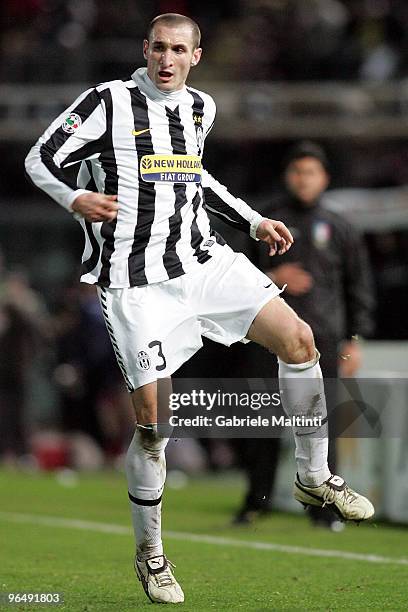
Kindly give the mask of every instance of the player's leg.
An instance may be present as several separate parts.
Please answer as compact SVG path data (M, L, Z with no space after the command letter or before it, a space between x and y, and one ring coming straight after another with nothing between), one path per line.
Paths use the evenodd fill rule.
M333 504L333 508L344 518L357 521L369 518L375 513L370 501L350 489L341 477L331 475L327 462L328 448L327 414L322 374L319 364L319 354L316 350L311 330L281 298L275 297L264 305L255 318L246 337L262 345L278 355L282 407L288 415L294 417L321 417L321 426L311 427L294 426L298 475L295 485L295 498L307 505L318 505Z
M280 387L284 390L281 399L285 412L291 416L321 416L325 422L327 415L322 376L311 330L281 298L276 297L263 306L250 327L247 337L271 350L278 356ZM331 477L327 462L328 443L327 434L327 426L326 421L321 429L321 437L316 437L316 430L307 430L309 435L304 435L305 428L295 428L296 458L299 477L303 483L314 487ZM302 384L304 379L309 379L306 384Z
M308 398L304 385L291 385L284 407L291 415L298 416L302 410L310 412L313 404L317 414L326 417L326 409L324 401L323 383L310 328L278 296L281 290L272 283L268 277L254 267L244 255L235 253L227 248L223 254L212 264L207 264L206 279L198 278L194 298L199 297L198 310L204 335L218 342L229 345L245 337L262 345L280 356L281 361L279 370L281 379L294 377L301 379L308 377L312 379ZM304 482L312 485L322 483L330 477L330 472L327 466L327 431L324 425L321 437L296 437L296 456L299 473Z
M164 603L180 603L185 600L182 590L175 579L169 562L163 553L163 546L161 536L161 517L162 497L166 476L165 448L169 439L161 436L158 430L158 415L168 408L168 397L171 392L171 379L165 378L145 385L135 390L131 395L137 423L135 432L126 456L126 472L136 546L135 569L147 595L152 601Z
M165 449L168 439L160 436L157 429L157 396L158 382L153 382L139 388L131 394L132 401L136 416L136 429L126 456L126 473L128 481L128 487L138 558L143 560L163 554L160 525L161 507L161 499L166 475L165 454ZM159 385L168 384L168 379L161 379Z
M198 323L186 304L177 298L181 283L178 278L165 283L122 289L98 289L101 305L114 350L134 406L136 419L135 432L127 453L126 468L130 503L137 550L135 569L148 597L153 601L178 603L184 600L183 594L172 573L171 566L163 554L161 535L161 497L166 475L165 456L166 436L158 431L158 417L162 406L168 409L168 395L171 389L170 375L202 345Z

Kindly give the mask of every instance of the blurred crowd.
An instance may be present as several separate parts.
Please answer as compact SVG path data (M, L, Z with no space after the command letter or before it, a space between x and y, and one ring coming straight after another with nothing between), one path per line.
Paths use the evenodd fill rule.
M197 0L118 0L108 3L101 0L15 0L3 3L0 19L1 44L0 80L7 82L55 82L78 81L97 82L127 74L141 59L141 46L147 23L157 14L171 11L186 14L196 19L202 28L206 62L200 68L200 78L286 80L364 79L382 81L404 76L408 62L408 6L405 0L259 0L228 0L216 3L204 3Z
M45 469L53 469L69 465L77 467L96 468L119 457L133 434L133 417L127 394L123 388L121 375L115 359L94 288L85 284L62 288L54 301L47 303L42 295L31 287L27 276L20 270L9 270L1 259L0 278L0 409L1 424L0 447L0 463L15 465L24 457L32 464Z

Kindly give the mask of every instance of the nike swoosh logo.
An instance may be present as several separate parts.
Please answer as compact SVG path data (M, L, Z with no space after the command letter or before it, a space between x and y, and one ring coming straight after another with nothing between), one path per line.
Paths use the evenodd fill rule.
M263 287L266 288L270 288L268 287L272 286L273 283L271 283Z
M146 128L148 129L143 129L138 131L134 130L132 130L132 135L134 136L138 136L142 134L150 131L150 128Z

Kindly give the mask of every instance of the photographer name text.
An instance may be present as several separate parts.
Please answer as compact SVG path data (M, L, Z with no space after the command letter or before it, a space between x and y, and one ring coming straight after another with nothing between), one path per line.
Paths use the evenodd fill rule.
M181 417L176 414L172 414L169 419L169 424L173 427L182 427L186 428L197 427L257 427L306 427L321 428L323 420L321 416L310 417L300 416L285 417L285 416L252 416L240 417L236 416L228 417L224 415L220 415L213 417L202 415L191 417Z

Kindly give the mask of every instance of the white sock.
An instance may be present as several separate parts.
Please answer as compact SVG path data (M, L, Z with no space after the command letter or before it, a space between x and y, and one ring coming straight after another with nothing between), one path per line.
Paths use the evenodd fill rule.
M128 450L126 458L126 471L134 532L135 536L137 557L142 561L163 554L163 547L161 537L161 501L166 475L165 448L169 438L161 438L157 431L157 425L137 425L135 433Z
M319 486L332 475L327 465L328 445L327 413L322 372L318 361L320 356L318 352L314 360L301 364L287 364L279 359L279 378L282 406L288 416L322 417L323 423L321 427L293 427L296 449L295 455L298 474L301 482L307 486Z

